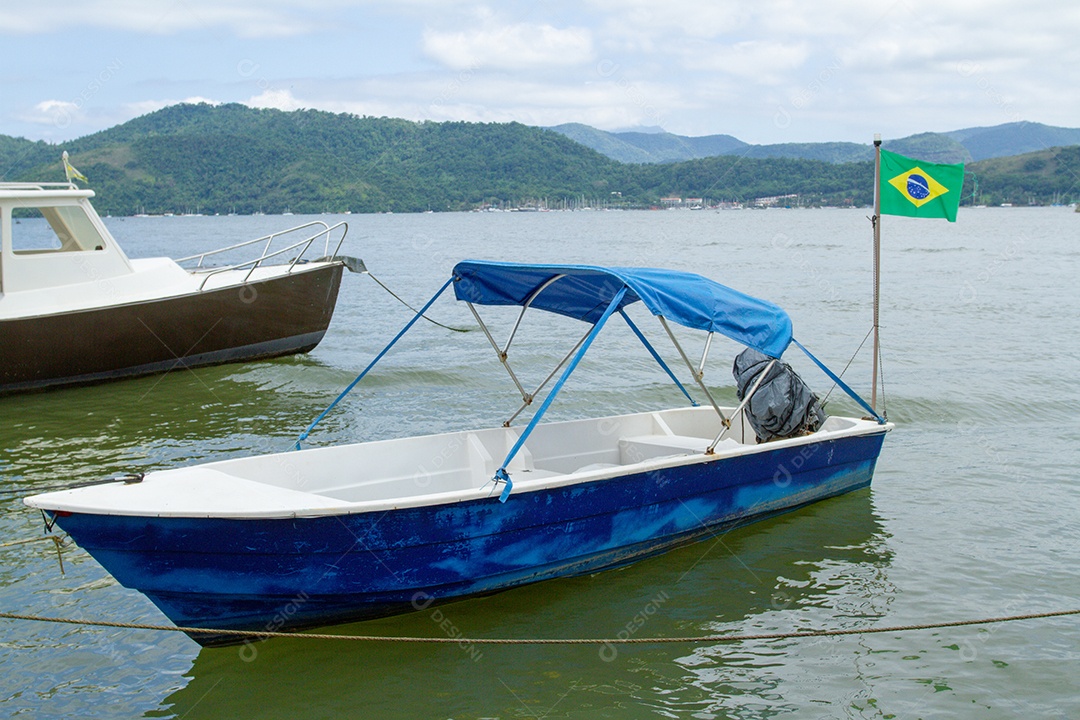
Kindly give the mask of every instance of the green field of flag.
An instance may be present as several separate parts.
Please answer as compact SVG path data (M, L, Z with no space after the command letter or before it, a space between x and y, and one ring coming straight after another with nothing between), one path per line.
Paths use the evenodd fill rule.
M926 218L944 218L953 223L956 219L964 179L964 164L940 164L923 162L881 149L880 154L880 182L879 193L881 214Z

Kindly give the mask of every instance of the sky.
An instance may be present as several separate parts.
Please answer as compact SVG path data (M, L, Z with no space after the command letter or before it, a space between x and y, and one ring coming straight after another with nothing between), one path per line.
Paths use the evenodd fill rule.
M488 2L469 0L39 0L35 2L0 0L0 134L58 143L99 131L177 102L240 103L259 108L313 108L335 112L435 121L518 122L541 127L576 122L607 130L658 128L686 136L729 134L749 143L871 141L875 132L888 138L1021 121L1080 127L1080 3L1070 0L692 0L555 0Z

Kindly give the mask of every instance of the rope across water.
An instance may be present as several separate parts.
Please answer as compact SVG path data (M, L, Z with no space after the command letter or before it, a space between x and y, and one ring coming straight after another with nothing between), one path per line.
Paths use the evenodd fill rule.
M440 644L531 645L611 645L728 642L856 635L889 633L981 625L1028 620L1080 615L1080 609L1075 609L990 618L931 623L847 629L685 637L568 638L488 638L349 635L320 633L230 630L186 627L166 625L71 619L16 613L0 612L0 618L88 626L181 632L191 635L206 634L256 640L275 638Z

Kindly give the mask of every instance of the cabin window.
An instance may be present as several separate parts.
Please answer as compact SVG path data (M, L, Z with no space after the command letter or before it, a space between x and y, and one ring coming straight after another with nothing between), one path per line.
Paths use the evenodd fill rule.
M106 243L81 206L57 206L55 207L19 208L12 213L12 251L17 254L39 254L57 252L71 252L103 250Z

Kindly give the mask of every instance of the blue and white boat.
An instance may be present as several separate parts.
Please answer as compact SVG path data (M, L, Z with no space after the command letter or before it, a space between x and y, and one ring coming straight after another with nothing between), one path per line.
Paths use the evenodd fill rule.
M449 287L468 305L520 391L522 405L504 426L319 448L293 450L165 470L26 498L26 504L42 510L121 583L142 592L181 627L262 630L299 629L392 614L533 582L614 568L752 521L870 485L885 434L893 428L832 373L820 366L869 413L867 418L833 416L785 437L759 443L752 414L756 381L737 407L720 407L701 378L714 332L768 356L767 376L793 341L790 317L776 305L743 294L695 274L654 269L535 265L466 261L458 264L447 282L357 378L358 383ZM706 402L659 411L546 423L540 420L608 320L619 314L684 394L691 396L627 314L638 303L660 321ZM583 335L535 391L527 391L511 368L508 352L526 311L546 311L585 323ZM506 345L498 345L476 308L493 305L521 307ZM701 363L692 363L668 324L674 323L706 333ZM555 379L527 424L510 424ZM201 644L237 642L229 636L192 633Z

